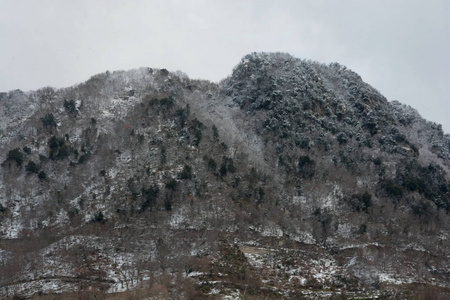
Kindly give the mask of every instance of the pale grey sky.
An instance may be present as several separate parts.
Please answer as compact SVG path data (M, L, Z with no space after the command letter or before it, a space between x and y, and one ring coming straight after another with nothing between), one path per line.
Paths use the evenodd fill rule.
M45 86L66 87L85 81L92 75L106 71L125 70L144 66L183 71L191 77L217 81L228 76L244 55L252 52L271 51L287 52L297 57L328 63L336 61L355 71L390 100L398 100L415 108L427 119L442 124L445 132L450 134L450 92L450 1L442 0L379 0L375 1L353 0L328 1L276 0L173 0L155 1L133 0L70 0L34 1L0 0L0 92L15 89L30 90Z

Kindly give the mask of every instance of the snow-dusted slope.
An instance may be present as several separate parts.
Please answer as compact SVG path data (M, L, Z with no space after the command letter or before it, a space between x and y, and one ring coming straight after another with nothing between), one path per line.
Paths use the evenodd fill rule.
M79 296L138 290L146 297L158 295L186 298L206 297L217 298L219 294L241 295L250 290L255 296L294 298L334 297L333 293L349 293L355 297L402 293L409 289L422 294L422 286L445 296L449 280L449 167L450 139L439 126L422 119L416 111L397 102L390 102L353 72L338 64L326 65L297 59L287 54L256 53L244 57L230 76L219 83L189 79L184 73L150 68L99 74L76 86L57 90L48 88L26 93L16 91L0 94L0 257L0 292L2 296L71 292Z

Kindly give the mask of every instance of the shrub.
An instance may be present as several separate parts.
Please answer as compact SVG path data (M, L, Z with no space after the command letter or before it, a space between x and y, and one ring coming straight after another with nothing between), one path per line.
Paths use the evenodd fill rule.
M307 155L305 156L300 156L298 160L298 167L301 168L305 167L306 166L314 164L314 161Z
M169 75L169 71L166 69L164 68L160 70L160 74L163 76L168 76Z
M205 126L202 122L195 118L190 123L189 131L194 135L193 144L194 146L198 146L203 136L202 131L205 127Z
M365 234L367 231L367 225L365 224L361 224L358 231L359 234Z
M342 132L337 135L337 140L340 145L346 144L348 140L348 138L346 134Z
M223 162L220 167L219 170L220 177L221 175L222 177L226 175L227 173L226 163L224 162Z
M53 114L51 113L48 114L42 118L41 119L42 122L44 126L45 127L49 129L54 128L52 127L56 128L57 126L56 120Z
M79 164L82 164L87 161L87 160L90 156L91 155L89 151L88 153L86 153L81 156L80 157L78 161Z
M170 199L166 199L164 203L164 208L168 211L172 210L172 201Z
M52 136L47 143L51 150L52 149L56 149L60 147L64 142L64 140L59 139L55 136Z
M411 191L417 191L420 193L424 193L426 189L426 181L422 178L417 176L417 177L412 175L408 175L404 177L403 185Z
M311 159L308 155L304 156L300 156L298 160L297 166L297 170L303 178L310 178L314 175L315 171L314 169L315 167L315 161Z
M212 128L213 134L213 140L216 141L219 139L219 135L217 127L216 127L214 124Z
M27 172L31 174L32 173L33 173L37 174L39 170L39 169L38 165L33 161L30 161L26 166L25 168Z
M155 106L159 103L159 100L157 98L153 98L149 99L150 98L148 94L144 99L148 100L148 104L150 107Z
M64 107L67 112L71 114L76 114L77 112L76 108L76 104L74 100L68 100L70 101L64 100Z
M165 107L165 108L169 109L173 107L175 102L173 98L171 97L167 97L169 98L164 98L159 100L159 103L161 107Z
M234 173L236 171L232 158L228 158L226 159L227 165L227 170L232 173Z
M149 207L153 206L155 203L159 193L159 188L155 185L154 185L147 189L143 188L142 191L142 195L144 196L144 200L141 205L141 209L144 211Z
M368 209L372 206L372 195L366 191L362 194L356 194L352 195L350 203L352 207L353 211L360 212L364 212L368 213Z
M300 148L305 149L309 147L309 141L306 139L301 139L303 140L296 141L296 143Z
M103 213L100 211L98 211L94 216L93 220L92 221L92 222L97 223L105 223L106 221L106 220Z
M57 159L61 159L67 157L70 153L70 149L65 143L65 142L64 138L57 138L56 136L52 136L48 141L48 145L50 149L49 158L53 160Z
M220 176L225 176L228 172L233 173L236 171L232 158L226 157L225 158L224 156L223 161L219 169L219 172Z
M194 146L198 146L202 138L202 133L201 129L197 129L194 134L195 139L193 140L193 144Z
M9 151L7 156L7 160L12 161L12 160L16 162L18 166L21 166L23 162L23 154L19 148L15 148L15 149Z
M395 185L393 181L391 180L386 180L386 182L384 184L384 188L388 195L392 197L402 197L403 195L403 189L399 186Z
M433 205L428 201L423 201L419 203L411 206L412 211L413 215L415 215L421 218L426 222L429 222L431 218L433 215Z
M209 158L207 161L208 169L213 170L213 171L216 170L217 166L217 165L216 161L212 158Z
M67 145L63 144L59 149L57 157L57 159L62 159L68 156L69 156L70 152L70 148Z
M184 165L183 169L178 175L180 179L191 179L192 177L192 170L191 166L187 165Z
M42 171L38 174L38 178L42 180L46 180L47 178L47 174L43 171Z
M376 134L378 130L378 125L376 121L372 119L370 119L363 124L363 128L367 130L372 136Z
M167 156L166 149L163 145L163 147L161 147L161 156L160 161L161 165L164 165L167 160Z
M23 147L23 151L27 154L29 154L27 155L31 154L31 148L30 148L26 146L27 147Z
M367 211L367 210L370 206L371 208L372 202L371 203L372 195L370 194L366 191L366 193L365 191L363 195L362 193L361 200L364 205L365 211Z
M167 182L165 186L166 186L166 188L173 191L175 190L177 185L177 181L175 179L171 179L171 180Z
M380 166L382 164L382 160L381 157L378 157L374 159L373 162L376 166Z
M55 95L55 90L51 87L45 87L36 91L37 96L42 100L47 101L49 101L53 99Z
M177 110L176 109L175 116L177 116L178 117L181 129L182 128L184 128L186 123L187 117L187 113L184 108L183 110L182 108Z

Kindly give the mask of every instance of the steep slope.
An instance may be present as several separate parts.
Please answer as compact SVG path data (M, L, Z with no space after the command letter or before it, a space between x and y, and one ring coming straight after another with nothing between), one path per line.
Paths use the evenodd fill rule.
M77 86L58 90L48 88L26 93L18 91L0 94L1 116L0 220L1 292L3 296L72 292L79 296L135 290L146 296L157 295L187 298L218 298L218 294L245 293L273 298L329 297L341 293L360 295L419 292L424 285L428 293L445 294L449 286L450 136L443 133L440 126L423 120L416 111L397 102L389 102L355 73L338 64L325 65L297 59L287 54L255 54L245 56L230 76L218 84L190 79L184 74L149 68L100 74Z

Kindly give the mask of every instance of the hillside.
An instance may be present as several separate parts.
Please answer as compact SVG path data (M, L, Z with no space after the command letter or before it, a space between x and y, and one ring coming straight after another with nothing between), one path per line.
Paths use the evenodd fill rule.
M390 102L352 71L336 63L328 65L302 60L280 53L254 53L244 57L229 77L218 83L190 79L184 73L148 68L97 74L81 85L60 89L46 87L36 91L24 92L18 90L0 94L0 297L31 296L46 298L46 294L73 293L74 297L92 299L121 292L138 299L155 296L189 299L220 299L226 296L279 299L339 298L344 295L368 297L375 295L403 298L413 296L425 299L444 299L450 296L450 217L450 136L442 131L441 126L425 120L412 108L395 101Z

